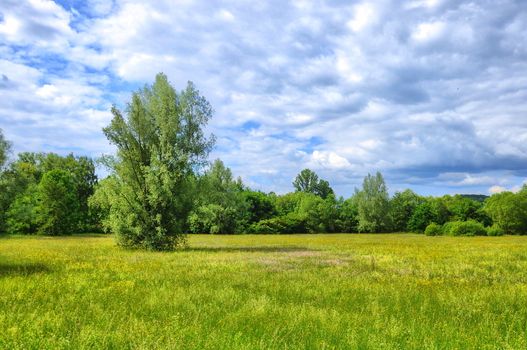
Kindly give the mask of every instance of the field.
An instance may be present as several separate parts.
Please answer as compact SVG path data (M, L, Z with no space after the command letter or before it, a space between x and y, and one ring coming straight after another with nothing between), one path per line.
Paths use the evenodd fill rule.
M176 349L333 349L527 349L527 237L475 237L471 238L433 237L405 234L385 235L294 235L190 236L188 250L171 253L157 253L123 250L115 246L113 237L96 235L55 238L35 237L0 238L0 348L5 349L169 348Z

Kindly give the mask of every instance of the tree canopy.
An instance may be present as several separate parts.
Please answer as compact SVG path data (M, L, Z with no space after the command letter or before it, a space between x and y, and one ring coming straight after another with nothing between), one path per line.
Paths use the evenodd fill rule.
M297 192L302 192L311 193L319 196L324 199L328 196L334 194L333 190L330 186L328 181L319 178L317 174L308 168L304 169L298 174L293 182L293 186Z
M205 136L203 129L213 114L212 107L190 81L184 91L178 92L170 85L166 76L160 73L156 77L154 83L134 93L124 113L115 107L112 108L113 120L103 130L109 141L117 147L117 157L106 162L114 174L113 191L108 192L111 198L109 212L110 218L107 222L113 232L117 234L119 244L128 247L141 247L154 250L171 250L184 241L188 216L192 209L196 171L205 165L207 156L214 142L214 138Z
M358 228L359 232L385 232L390 229L389 214L389 206L390 208L389 196L385 182L381 173L377 172L375 176L368 174L363 181L362 189L355 194L358 207Z

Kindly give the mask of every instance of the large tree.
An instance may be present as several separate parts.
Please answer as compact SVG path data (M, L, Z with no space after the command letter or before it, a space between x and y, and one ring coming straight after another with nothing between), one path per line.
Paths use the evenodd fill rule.
M106 163L113 171L114 179L110 193L110 217L107 221L111 230L117 235L119 244L128 247L140 247L155 250L171 250L184 241L187 220L192 207L196 171L203 166L214 141L213 137L206 137L203 128L213 114L212 107L190 81L184 90L178 93L169 83L166 75L159 73L152 86L146 86L132 95L132 99L124 113L113 106L112 110L113 118L109 126L103 129L106 136L118 149L115 159L107 159Z
M356 192L356 197L358 209L358 228L359 232L384 232L390 229L389 206L389 197L386 185L383 177L381 173L377 172L375 176L368 174L365 178L363 182L362 190Z

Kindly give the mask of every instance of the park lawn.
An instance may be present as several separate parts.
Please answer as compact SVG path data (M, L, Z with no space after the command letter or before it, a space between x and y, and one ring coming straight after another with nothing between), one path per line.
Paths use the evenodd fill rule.
M86 349L103 348L126 349L297 349L527 349L527 236L483 237L431 237L407 234L329 234L325 235L250 235L228 236L190 235L188 250L169 253L129 251L118 248L112 236L32 237L4 237L0 239L0 349Z

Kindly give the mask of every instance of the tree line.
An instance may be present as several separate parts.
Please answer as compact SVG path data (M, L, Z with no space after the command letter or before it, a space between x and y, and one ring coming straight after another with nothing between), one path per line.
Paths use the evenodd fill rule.
M115 156L104 156L96 161L109 169L109 176L99 181L95 172L95 161L89 157L48 153L20 152L14 160L8 161L9 145L0 130L0 231L4 233L57 235L78 232L115 232L119 245L157 250L170 250L184 243L186 233L234 234L241 233L316 233L417 232L432 235L484 235L525 234L527 230L527 185L517 193L505 192L486 197L459 196L423 197L408 189L390 196L384 179L381 173L366 176L360 188L349 198L337 197L328 182L309 169L302 170L292 183L294 191L281 195L253 190L247 186L219 159L208 164L208 155L214 144L214 135L205 135L205 127L214 112L211 106L190 81L183 91L175 91L164 74L158 74L154 83L135 92L124 111L112 107L113 120L102 132L117 149Z

